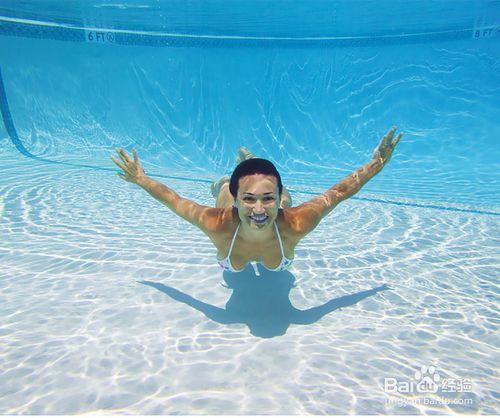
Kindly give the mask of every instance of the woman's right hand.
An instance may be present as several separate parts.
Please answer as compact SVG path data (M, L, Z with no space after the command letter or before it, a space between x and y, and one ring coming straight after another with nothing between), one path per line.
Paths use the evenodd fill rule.
M134 147L133 152L133 161L124 149L120 148L116 148L117 153L121 159L121 161L113 156L111 156L112 161L119 167L123 170L123 173L117 173L119 177L128 182L138 184L147 177L143 168L141 164L138 159L137 152Z
M404 133L399 133L395 139L393 139L396 127L392 127L386 135L382 139L377 147L374 152L372 159L379 162L383 168L389 161L396 146L400 140Z

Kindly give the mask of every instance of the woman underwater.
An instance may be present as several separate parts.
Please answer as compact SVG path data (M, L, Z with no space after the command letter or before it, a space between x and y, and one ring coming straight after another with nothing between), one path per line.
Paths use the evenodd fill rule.
M175 213L200 229L208 236L218 250L217 256L219 263L225 270L236 272L244 270L249 262L254 261L260 262L269 270L280 271L289 267L293 260L295 246L321 222L339 203L355 194L387 164L396 146L403 134L399 133L394 139L396 129L394 126L381 140L369 162L340 181L322 194L296 207L292 207L291 196L282 184L280 175L273 164L267 160L255 157L242 146L239 151L238 164L230 178L224 177L212 185L212 193L216 200L216 207L205 206L180 196L173 190L161 183L147 176L138 159L137 152L133 148L133 159L121 148L116 149L121 160L111 157L114 163L124 171L118 174L123 180L137 184Z

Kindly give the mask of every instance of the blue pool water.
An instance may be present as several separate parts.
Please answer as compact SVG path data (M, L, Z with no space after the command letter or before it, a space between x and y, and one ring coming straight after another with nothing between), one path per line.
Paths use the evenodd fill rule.
M0 104L2 115L0 137L0 414L71 414L92 412L138 414L365 414L498 413L500 149L500 2L493 0L446 2L297 1L227 2L115 2L5 1L0 1ZM136 148L148 174L196 202L214 206L209 184L232 170L239 145L275 162L296 205L308 200L368 161L380 137L394 124L405 133L389 165L354 197L338 206L297 248L292 269L277 274L251 265L241 274L221 273L211 241L137 187L120 180L109 158L115 147ZM429 382L427 390L405 389L403 384Z

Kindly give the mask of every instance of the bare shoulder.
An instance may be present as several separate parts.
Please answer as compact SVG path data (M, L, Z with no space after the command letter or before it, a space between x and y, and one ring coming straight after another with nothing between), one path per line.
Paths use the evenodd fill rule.
M208 234L223 234L228 232L232 230L235 223L235 219L234 212L233 208L222 208L206 207L202 216L200 220L200 227Z
M323 195L321 195L294 207L286 208L282 210L283 215L282 216L284 227L288 229L290 233L300 239L315 229L325 215L325 209L328 203Z
M238 223L237 214L232 208L207 208L202 224L204 224L200 228L204 233L212 242L218 250L223 253L227 250L227 243L231 240L231 236L233 235Z

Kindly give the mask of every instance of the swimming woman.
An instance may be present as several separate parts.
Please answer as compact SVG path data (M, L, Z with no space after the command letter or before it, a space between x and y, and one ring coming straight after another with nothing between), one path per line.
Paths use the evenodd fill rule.
M244 147L239 148L238 163L230 178L224 177L212 185L212 193L216 200L216 207L205 206L180 196L173 190L161 183L147 176L138 158L137 151L133 148L133 159L121 148L116 149L120 158L111 157L114 163L124 171L117 174L124 180L138 185L179 216L201 229L214 244L218 252L217 256L220 266L229 271L236 272L242 271L250 261L257 261L270 270L279 271L288 267L293 262L295 246L321 222L339 203L355 194L387 164L396 146L403 134L399 133L394 139L396 129L394 126L381 140L369 162L343 179L322 194L298 206L292 207L291 196L282 184L280 175L273 164L268 160L257 158Z

